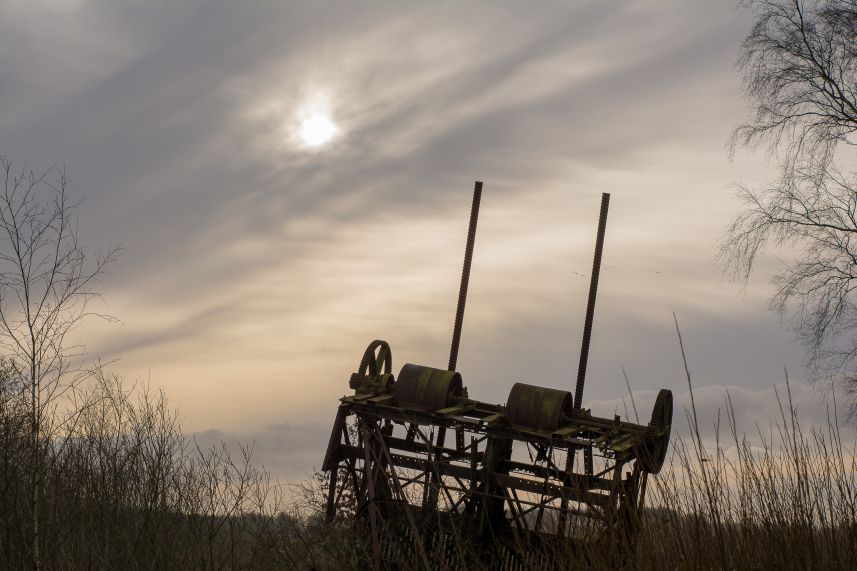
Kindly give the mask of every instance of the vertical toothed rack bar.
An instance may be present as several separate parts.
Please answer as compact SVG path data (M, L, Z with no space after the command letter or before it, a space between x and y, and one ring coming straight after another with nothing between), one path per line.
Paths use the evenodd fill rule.
M459 293L448 367L448 371L455 371L456 367L465 306L473 251L483 182L476 180L474 188L473 197L466 248Z
M610 197L610 193L602 193L602 197L596 243L588 299L577 379L575 391L574 408L578 410L582 409L582 398L588 359L597 290L601 264L604 237Z

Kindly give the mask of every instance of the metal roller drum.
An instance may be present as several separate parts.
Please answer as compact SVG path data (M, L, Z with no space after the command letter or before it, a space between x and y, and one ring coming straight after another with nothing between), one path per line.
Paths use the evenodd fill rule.
M571 416L574 404L572 394L567 391L535 386L517 382L511 389L507 402L507 418L512 422L517 425L544 430L554 430L559 427L564 416Z
M461 375L457 372L406 363L402 368L393 389L394 396L401 407L425 410L438 410L448 407L455 398L462 395L463 387Z

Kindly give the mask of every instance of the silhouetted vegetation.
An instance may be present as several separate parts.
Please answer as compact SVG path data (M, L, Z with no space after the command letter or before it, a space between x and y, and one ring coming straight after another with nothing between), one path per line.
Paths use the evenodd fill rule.
M91 256L78 244L73 208L65 193L67 178L63 170L14 172L10 162L0 156L6 183L0 199L0 548L0 569L299 569L420 568L409 529L385 528L381 562L372 562L360 506L345 498L333 523L324 523L327 476L318 472L286 488L253 462L251 444L234 453L224 443L202 448L185 431L163 392L128 382L105 366L83 364L83 348L71 340L74 327L93 314L89 302L99 297L95 285L118 251ZM481 568L706 569L857 569L857 453L852 432L844 432L833 402L826 427L804 427L791 401L787 383L779 420L750 438L738 430L731 401L726 402L723 426L717 418L714 438L702 438L696 408L685 411L690 436L673 438L667 465L649 481L647 501L632 555L604 542L583 548L562 540L522 545L513 537L478 544L454 515L434 511L423 545L433 567L441 569ZM754 115L733 133L732 146L765 144L780 158L781 176L764 190L741 189L748 208L732 222L721 254L736 278L746 280L759 253L771 242L804 248L802 259L775 278L774 309L791 316L817 370L848 371L857 353L857 308L852 297L857 256L851 242L857 231L854 176L836 169L836 149L853 143L857 122L857 9L852 0L747 0L757 18L739 59Z
M764 145L779 164L779 176L761 189L741 186L738 194L746 206L734 219L722 244L721 257L733 278L745 283L760 253L772 245L789 247L796 255L772 280L775 290L769 305L790 323L807 350L809 370L816 376L843 375L857 391L857 379L852 370L857 351L857 307L853 297L856 253L852 241L857 232L857 180L848 148L856 142L857 118L857 7L852 0L747 0L742 2L755 16L754 26L742 45L739 64L744 73L744 88L753 110L749 120L732 131L731 147Z
M72 420L63 434L41 443L39 475L40 564L47 569L181 569L249 568L264 562L260 548L266 533L290 523L285 516L276 517L277 499L265 473L249 464L249 449L236 461L222 446L202 450L184 435L175 413L167 407L163 394L125 386L117 376L95 369L90 379L64 405ZM29 449L29 411L21 382L7 365L0 380L0 568L33 568L32 535L32 455Z
M162 393L127 385L116 375L98 369L71 401L76 419L65 436L46 443L40 508L41 564L48 569L354 569L371 565L353 511L346 511L331 526L323 523L326 482L323 473L298 484L288 498L263 469L252 466L249 448L234 459L223 445L203 450L181 432L181 424ZM706 568L852 569L857 558L857 450L845 442L835 415L824 431L802 429L797 413L785 399L782 417L770 432L758 434L753 443L737 431L729 404L721 440L708 444L693 436L673 440L670 464L651 482L635 558L627 566L641 569ZM32 567L27 402L20 382L6 365L0 378L0 568ZM450 527L447 536L434 542L435 564L440 568L472 568L497 562L510 545L477 545ZM617 564L609 546L583 553L561 544L547 543L519 559L520 568L541 569L553 564L611 568ZM407 547L407 536L392 534L387 539Z

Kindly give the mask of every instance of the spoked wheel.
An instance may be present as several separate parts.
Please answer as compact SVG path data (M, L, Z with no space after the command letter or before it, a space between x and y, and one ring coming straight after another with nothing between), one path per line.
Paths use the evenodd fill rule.
M646 431L646 443L640 451L639 458L644 468L648 473L657 474L661 469L664 463L668 448L671 430L671 425L673 413L673 399L671 391L662 388L658 394L653 410L651 419Z
M382 374L390 375L392 370L392 355L390 347L386 341L380 340L374 340L369 344L364 352L356 373L352 375L349 384L352 389L357 389L361 379L368 377L375 377Z
M380 340L373 340L367 347L362 358L358 372L361 375L375 376L383 373L390 374L392 369L392 356L390 346L386 341Z

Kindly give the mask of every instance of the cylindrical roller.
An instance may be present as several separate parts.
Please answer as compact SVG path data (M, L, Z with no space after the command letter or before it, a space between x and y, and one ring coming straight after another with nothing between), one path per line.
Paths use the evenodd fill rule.
M571 393L567 391L535 386L517 382L511 389L507 402L507 418L514 424L542 430L556 430L562 422L563 415L568 416L572 414L574 402Z
M393 390L395 397L401 407L425 410L438 410L449 406L454 398L460 396L463 388L461 375L454 371L450 371L412 364L405 364L401 370Z

